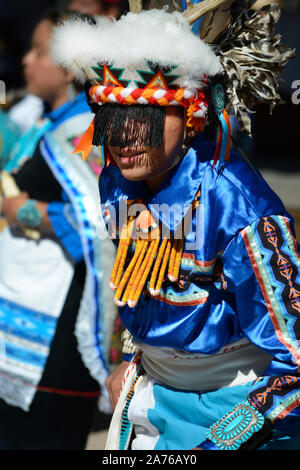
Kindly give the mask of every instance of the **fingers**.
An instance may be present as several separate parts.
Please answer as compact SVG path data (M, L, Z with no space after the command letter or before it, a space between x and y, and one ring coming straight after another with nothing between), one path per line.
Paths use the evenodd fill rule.
M115 409L116 405L117 404L120 392L123 378L125 370L126 370L129 364L129 363L125 361L120 364L120 366L106 379L105 384L108 391L109 396L112 408Z
M110 376L106 379L105 384L106 387L108 392L111 405L114 410L113 402L113 398L111 390L111 386L112 376Z

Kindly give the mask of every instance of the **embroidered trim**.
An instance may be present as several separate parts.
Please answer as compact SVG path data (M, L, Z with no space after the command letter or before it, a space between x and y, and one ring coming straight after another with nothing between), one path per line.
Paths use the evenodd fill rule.
M133 383L127 396L125 405L123 410L121 422L120 437L120 449L126 449L128 445L131 434L132 428L132 424L128 418L128 409L134 394L136 385L139 379L145 372L142 366L140 366L137 372L136 378Z
M120 447L121 423L122 423L123 413L127 398L137 374L140 370L142 353L140 350L135 356L126 370L122 380L121 388L117 404L113 414L109 429L106 443L105 450L123 450L127 449L129 443L132 430L133 426L131 423L126 431L126 440L124 437L124 431L122 440L123 444L123 448Z
M295 281L297 270L291 258L284 253L282 248L283 242L281 233L277 230L274 221L269 217L263 219L264 223L263 230L266 240L269 245L269 249L273 251L276 256L276 263L272 264L272 269L275 275L279 274L281 282L287 285L289 290L288 301L292 308L296 310L300 313L300 292L295 287Z
M272 423L276 420L285 418L292 410L299 406L300 398L299 385L300 381L300 377L291 375L286 375L282 377L278 377L262 378L255 383L255 389L251 391L250 396L252 401L257 409L267 417ZM278 401L277 397L281 399Z
M174 289L167 289L166 293L162 291L159 296L151 296L155 300L171 305L179 306L183 307L184 306L191 306L196 305L203 304L207 302L209 297L209 289L202 289L197 287L199 286L192 285L193 291L186 295L177 295Z
M217 257L210 261L205 261L197 260L194 254L193 253L183 252L182 257L181 267L183 268L187 268L191 269L196 273L212 273L214 272L214 268L217 260Z
M280 287L281 292L284 284L283 279L279 281L278 276L273 279L272 274L272 266L266 265L266 260L271 259L270 250L260 245L253 229L250 225L241 232L249 257L250 261L263 295L271 319L277 336L280 342L289 350L300 369L300 351L296 342L293 338L294 332L290 330L290 323L285 320L290 320L292 314L291 309L288 308L287 303L278 297L278 292L272 287L275 281ZM277 230L277 236L281 235L279 230ZM262 224L265 222L262 219ZM275 261L276 268L277 266Z

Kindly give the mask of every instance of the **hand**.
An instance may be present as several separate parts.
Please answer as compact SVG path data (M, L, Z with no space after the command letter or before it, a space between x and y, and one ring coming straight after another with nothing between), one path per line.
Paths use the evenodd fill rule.
M28 193L24 191L25 192L19 192L21 193L17 196L13 197L5 197L3 200L3 206L2 210L7 222L10 226L18 224L17 219L17 212L19 208L25 204L29 197Z
M105 384L108 391L111 403L113 409L115 409L118 400L122 382L123 377L125 372L129 365L129 362L125 361L123 361L117 368L106 380Z

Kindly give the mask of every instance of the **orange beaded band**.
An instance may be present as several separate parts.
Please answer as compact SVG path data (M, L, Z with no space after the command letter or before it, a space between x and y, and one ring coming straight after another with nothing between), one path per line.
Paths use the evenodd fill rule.
M90 88L89 93L92 101L100 105L107 103L113 103L125 105L141 104L145 105L149 104L162 106L179 105L183 106L187 108L187 126L192 127L196 130L203 130L206 120L208 109L208 105L206 99L205 94L203 89L199 90L194 94L190 91L184 88L173 89L145 88L128 88L112 86L96 85Z

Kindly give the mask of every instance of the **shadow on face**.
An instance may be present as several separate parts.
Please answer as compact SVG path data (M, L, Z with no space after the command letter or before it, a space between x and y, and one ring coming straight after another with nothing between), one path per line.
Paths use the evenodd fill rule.
M145 145L142 138L128 146L122 147L108 145L111 155L120 169L122 174L126 179L134 181L143 180L150 180L165 175L173 165L176 158L181 151L185 135L185 122L183 108L175 106L168 106L165 111L165 115L163 133L163 141L160 147L154 148ZM143 134L143 128L141 128L141 137ZM138 127L138 122L134 124Z

